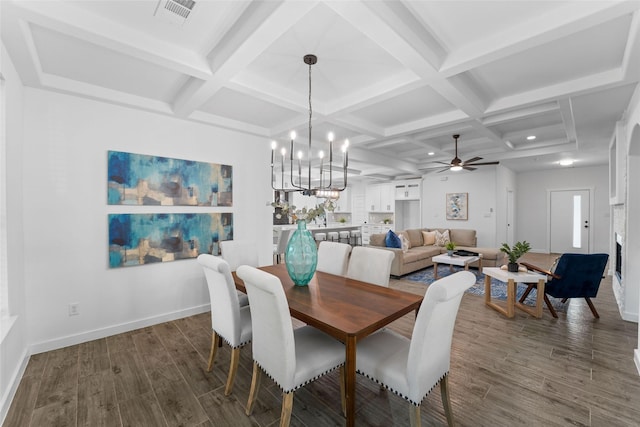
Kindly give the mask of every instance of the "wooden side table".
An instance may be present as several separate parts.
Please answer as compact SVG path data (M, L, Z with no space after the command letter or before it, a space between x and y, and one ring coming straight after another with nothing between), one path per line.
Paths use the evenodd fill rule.
M512 273L497 267L486 267L482 269L485 276L485 304L511 319L515 316L515 306L535 317L542 318L544 295L544 287L547 280L547 276L531 272L524 272ZM516 301L516 283L536 283L536 303L535 308L526 305ZM491 278L507 283L507 295L506 308L491 299Z

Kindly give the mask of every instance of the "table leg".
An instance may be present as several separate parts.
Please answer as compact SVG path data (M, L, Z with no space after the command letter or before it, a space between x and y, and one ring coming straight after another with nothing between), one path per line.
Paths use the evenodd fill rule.
M485 301L486 305L491 303L491 277L487 274L485 274L485 287L484 291Z
M348 336L346 340L345 382L346 384L345 388L346 400L346 427L355 427L355 393L356 371L356 338L352 336Z
M509 279L507 283L507 317L511 318L515 316L515 296L516 292L515 291L516 286L513 279Z
M464 270L467 271L469 270L469 264L470 263L466 262L464 264Z
M544 296L545 280L540 280L538 281L536 293L536 316L537 318L541 318L543 313L543 306Z
M438 278L438 263L436 262L434 262L434 279L437 280Z

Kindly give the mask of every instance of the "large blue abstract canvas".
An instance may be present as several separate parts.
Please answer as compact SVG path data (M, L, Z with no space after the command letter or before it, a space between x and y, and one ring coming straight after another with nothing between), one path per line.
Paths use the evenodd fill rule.
M172 213L164 214L109 214L109 268L115 268L161 262L166 262L197 257L200 253L220 254L219 241L233 240L233 213L200 213L196 214Z
M194 206L232 206L232 166L114 151L108 151L108 205L154 205L175 206L179 205Z

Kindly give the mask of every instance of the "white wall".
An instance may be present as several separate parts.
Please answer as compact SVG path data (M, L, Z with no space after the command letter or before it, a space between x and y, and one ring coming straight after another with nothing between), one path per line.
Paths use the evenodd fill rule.
M516 174L512 170L500 165L496 167L496 207L495 211L496 221L496 240L497 246L501 246L502 243L507 242L507 192L511 191L513 193L514 201L517 194ZM514 220L511 226L516 231L518 225ZM515 210L515 202L514 204L514 212ZM515 220L515 212L513 214Z
M497 247L496 236L496 167L481 167L474 171L449 172L428 174L423 177L422 192L422 228L452 228L475 229L477 233L478 247ZM447 193L468 193L468 220L446 220L445 202Z
M0 70L5 79L6 109L6 176L0 176L2 180L6 180L7 232L7 270L9 311L10 317L0 320L0 424L5 416L18 383L26 365L26 358L28 354L27 331L27 313L25 299L23 234L22 205L22 165L21 161L23 140L23 88L19 77L3 45L1 45Z
M108 269L107 214L118 212L226 212L228 208L107 206L107 150L113 150L233 165L234 235L236 239L255 239L260 248L262 265L271 261L271 209L266 203L272 199L269 181L269 143L259 138L168 117L70 96L25 88L25 124L22 190L24 194L23 208L28 320L28 341L35 353L206 310L208 295L202 272L194 259L114 269ZM80 303L80 316L68 317L68 303Z
M547 195L549 190L578 189L593 188L592 201L594 214L591 220L590 225L592 232L590 245L592 253L598 252L609 253L610 235L610 217L608 183L608 165L592 167L577 167L520 173L516 175L517 186L516 207L517 217L516 241L525 240L529 242L534 252L548 252L549 246L549 237L547 229L548 205Z

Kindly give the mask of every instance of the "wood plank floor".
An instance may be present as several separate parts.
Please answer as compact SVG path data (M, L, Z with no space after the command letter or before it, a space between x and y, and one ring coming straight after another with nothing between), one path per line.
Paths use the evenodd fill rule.
M637 346L638 324L621 321L608 277L602 283L598 297L594 301L602 318L594 320L584 300L571 301L567 313L553 320L546 308L543 319L535 319L517 309L515 319L508 319L484 305L482 297L464 294L457 321L452 346L450 389L456 425L464 426L640 426L640 378L633 362L633 351ZM230 356L228 346L219 350L213 372L205 372L210 340L210 315L206 313L74 346L32 356L4 424L8 427L78 426L272 426L278 423L281 401L278 388L265 375L253 416L247 417L244 412L251 376L251 347L242 348L240 365L232 395L226 398L223 393ZM291 426L324 426L345 425L340 413L339 387L336 371L296 392ZM357 380L357 426L405 426L409 424L409 409L405 401L360 376ZM422 402L422 425L446 426L438 388ZM407 336L412 334L413 314L392 323L391 328ZM391 287L424 294L424 286L409 281L392 280ZM526 261L545 267L551 266L550 255L526 254Z

